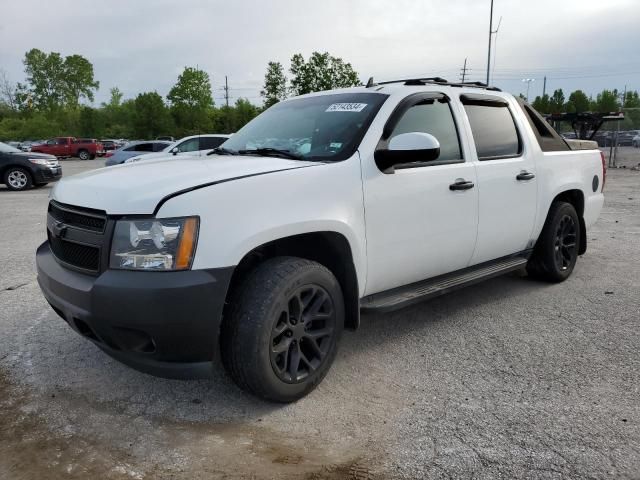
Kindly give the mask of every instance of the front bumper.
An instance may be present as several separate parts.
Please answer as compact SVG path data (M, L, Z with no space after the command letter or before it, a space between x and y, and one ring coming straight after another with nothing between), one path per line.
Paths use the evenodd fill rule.
M58 181L62 176L62 168L63 167L59 166L54 168L48 167L44 167L38 168L33 171L35 183L46 183Z
M218 355L218 335L226 294L234 267L176 272L145 272L118 270L108 270L96 276L76 272L60 266L46 241L37 249L36 256L39 284L47 300L53 308L74 330L90 340L119 361L144 372L169 378L203 378L211 375L212 362Z

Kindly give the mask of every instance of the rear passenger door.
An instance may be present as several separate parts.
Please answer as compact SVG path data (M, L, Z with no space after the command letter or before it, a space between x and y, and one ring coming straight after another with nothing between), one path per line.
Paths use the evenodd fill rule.
M537 195L536 167L533 152L521 133L523 129L520 116L513 115L518 105L511 105L502 97L480 94L464 94L461 98L469 123L477 156L477 174L479 197L478 237L471 264L474 265L523 251L533 246L531 237L536 215Z

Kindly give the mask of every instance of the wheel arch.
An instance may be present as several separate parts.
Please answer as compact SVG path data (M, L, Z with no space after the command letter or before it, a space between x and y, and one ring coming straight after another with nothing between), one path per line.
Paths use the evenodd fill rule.
M19 168L27 173L31 179L33 183L35 180L33 172L27 167L23 165L16 163L11 163L11 164L0 166L0 182L4 182L4 178L8 170L12 168Z
M267 259L279 256L294 256L318 262L326 267L335 275L341 286L345 302L345 328L352 330L358 329L360 318L359 287L357 274L351 247L348 240L343 234L333 231L318 231L293 235L276 239L258 246L246 253L234 270L226 296L223 317L227 314L227 310L244 278L261 263Z
M586 227L584 219L585 198L583 192L579 189L569 189L557 194L552 201L547 212L547 218L552 204L556 202L565 202L573 205L578 215L580 227L580 243L578 253L580 255L585 254L587 247Z

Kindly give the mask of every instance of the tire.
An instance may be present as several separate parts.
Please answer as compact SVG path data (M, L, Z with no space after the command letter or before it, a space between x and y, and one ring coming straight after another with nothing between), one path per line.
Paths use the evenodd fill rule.
M90 159L90 155L88 151L86 150L81 150L79 151L78 152L78 158L81 160L85 161Z
M11 167L6 170L3 181L9 190L18 191L26 190L32 187L33 181L30 173L26 169L19 167Z
M575 209L570 203L557 201L552 204L540 236L537 242L532 256L527 265L527 271L530 276L537 279L555 283L562 282L570 276L576 264L581 237L579 218Z
M322 380L328 372L335 357L339 340L344 326L344 301L339 282L327 268L315 262L295 257L277 257L265 261L249 274L231 300L230 313L223 321L221 329L221 350L224 367L238 386L250 393L266 400L285 403L297 400L311 392Z

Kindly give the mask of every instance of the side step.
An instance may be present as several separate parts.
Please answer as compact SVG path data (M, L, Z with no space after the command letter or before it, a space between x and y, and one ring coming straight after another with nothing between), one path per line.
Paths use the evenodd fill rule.
M362 311L369 311L384 312L396 310L449 292L481 281L523 268L527 264L528 258L524 254L486 263L455 272L372 295L362 298L360 303Z

